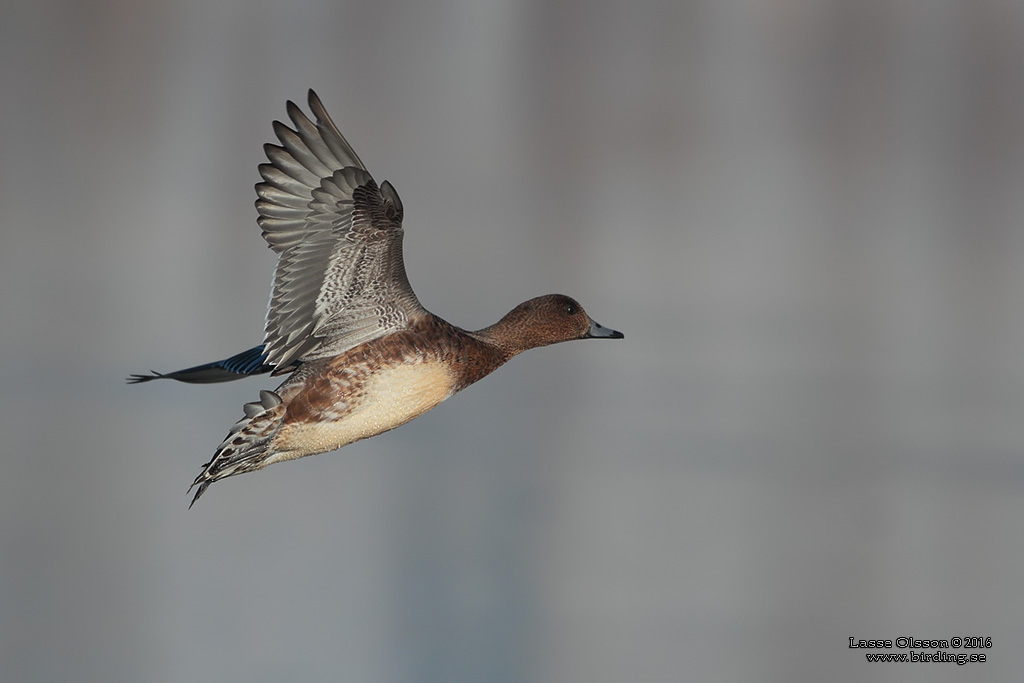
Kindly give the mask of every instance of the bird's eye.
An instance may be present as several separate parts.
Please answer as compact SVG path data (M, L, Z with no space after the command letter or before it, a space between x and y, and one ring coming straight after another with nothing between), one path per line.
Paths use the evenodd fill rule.
M571 304L566 304L565 309L566 314L570 316L575 315L578 311L577 305Z

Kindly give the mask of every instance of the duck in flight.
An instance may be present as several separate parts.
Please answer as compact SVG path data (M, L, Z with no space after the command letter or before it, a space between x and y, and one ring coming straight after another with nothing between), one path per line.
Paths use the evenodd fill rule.
M280 144L263 146L269 161L258 168L264 181L256 185L258 220L264 238L278 256L263 344L226 359L165 374L131 375L130 384L165 378L192 383L223 382L258 374L289 375L275 391L261 391L259 401L244 404L244 417L235 424L188 490L198 486L192 504L217 480L261 469L274 463L330 451L389 430L418 417L527 349L575 339L622 339L624 334L597 324L572 297L556 294L541 296L518 305L494 325L475 331L462 330L429 312L418 301L408 281L403 262L403 205L393 186L386 181L378 185L332 121L315 93L309 90L309 104L315 124L290 100L286 107L293 128L275 120L273 127Z

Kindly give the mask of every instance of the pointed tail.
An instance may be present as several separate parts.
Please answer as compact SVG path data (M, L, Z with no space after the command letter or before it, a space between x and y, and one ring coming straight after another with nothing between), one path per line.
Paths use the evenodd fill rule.
M267 357L262 344L225 359L200 365L169 373L132 374L126 381L131 384L146 382L163 378L172 379L186 383L199 384L226 382L275 371L276 367L265 363Z

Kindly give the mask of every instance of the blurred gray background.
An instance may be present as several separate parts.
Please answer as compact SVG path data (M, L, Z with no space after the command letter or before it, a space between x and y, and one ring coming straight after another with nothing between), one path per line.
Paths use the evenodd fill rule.
M450 0L439 2L68 2L13 0L0 9L2 159L0 163L0 678L4 681L538 681L992 681L1018 678L1024 627L1024 81L1024 4L989 1L632 0L619 3ZM424 305L468 329L489 325L521 300L550 291L574 295L599 322L626 332L623 343L580 342L531 351L412 424L347 449L218 483L191 512L185 490L246 403L278 382L265 377L222 386L124 385L127 373L178 368L227 356L259 342L275 259L258 235L252 189L274 119L313 87L378 180L391 179L405 201L407 271ZM986 664L870 664L846 639L992 636Z

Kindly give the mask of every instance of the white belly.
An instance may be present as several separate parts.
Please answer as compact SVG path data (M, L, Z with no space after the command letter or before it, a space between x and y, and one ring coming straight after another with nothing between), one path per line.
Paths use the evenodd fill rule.
M334 450L361 439L368 438L399 426L430 410L454 393L454 380L447 367L439 362L410 364L406 363L376 371L366 381L356 397L348 399L355 401L354 405L345 406L343 414L335 421L286 424L274 439L271 448L276 453L269 458L267 464ZM346 399L339 397L339 403L344 403Z

